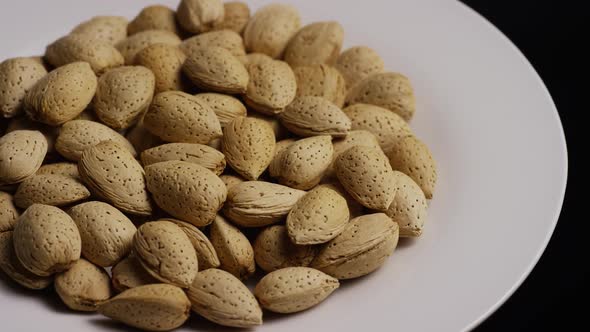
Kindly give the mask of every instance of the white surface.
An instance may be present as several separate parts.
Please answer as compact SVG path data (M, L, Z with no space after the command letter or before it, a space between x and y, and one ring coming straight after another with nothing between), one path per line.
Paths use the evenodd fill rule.
M343 23L346 33L346 46L365 44L378 50L385 60L387 69L402 72L411 77L418 99L418 109L412 124L417 134L431 147L439 166L439 180L423 237L414 242L404 241L384 267L368 277L345 283L329 300L312 310L289 316L265 315L265 323L258 331L424 331L458 331L471 328L498 307L521 283L539 258L555 226L562 202L566 182L567 162L564 135L553 103L541 80L520 52L494 27L462 4L449 0L363 0L328 1L282 0L298 7L305 22L334 19ZM132 17L142 7L155 1L92 0L12 1L1 0L0 23L0 59L13 56L40 54L47 43L66 33L78 22L97 14L117 14ZM9 286L3 281L0 285L0 319L3 331L101 331L130 330L124 327L107 323L99 316L70 313L55 299ZM195 318L184 330L222 330ZM253 8L272 1L249 1ZM177 1L160 1L175 6Z

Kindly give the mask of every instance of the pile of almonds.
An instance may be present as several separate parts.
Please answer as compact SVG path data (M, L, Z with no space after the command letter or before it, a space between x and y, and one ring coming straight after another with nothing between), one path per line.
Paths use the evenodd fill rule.
M145 330L166 331L183 325L191 311L224 326L247 327L262 324L262 309L280 313L294 313L317 305L339 287L340 280L360 277L378 269L394 251L400 237L420 237L436 181L436 166L428 148L414 135L408 123L415 111L414 92L406 76L385 70L383 61L374 50L361 45L341 52L344 30L338 22L316 22L302 27L298 11L289 5L270 4L252 14L246 3L215 0L182 0L176 11L160 5L145 7L132 21L116 16L93 17L47 47L44 56L7 59L0 66L0 268L8 277L30 290L53 286L65 305L74 310L99 312L108 317ZM243 282L258 269L264 273L252 293Z

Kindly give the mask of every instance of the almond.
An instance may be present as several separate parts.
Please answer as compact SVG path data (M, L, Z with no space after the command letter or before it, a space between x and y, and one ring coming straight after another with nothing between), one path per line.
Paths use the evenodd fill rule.
M80 204L71 208L68 213L78 227L82 241L82 255L94 264L104 267L112 266L129 254L132 248L133 241L133 237L136 231L136 226L126 216L113 206L102 202L93 201Z
M370 48L365 46L358 46L347 49L337 58L335 66L340 72L344 78L348 89L352 88L357 83L374 74L383 72L384 68L384 62L377 52Z
M45 155L44 162L50 162L59 159L59 155L55 149L55 142L59 133L60 129L59 127L54 127L38 122L32 120L27 117L20 117L20 116L11 119L6 130L6 134L18 130L22 130L37 131L41 133L45 138L47 142L47 152Z
M263 53L249 53L244 56L240 57L239 58L243 64L247 67L249 66L247 65L261 64L268 61L273 61L273 58L272 58L267 55Z
M36 275L24 268L16 256L13 243L13 231L4 231L0 233L0 270L4 272L8 277L24 287L35 290L38 290L46 288L53 282L53 277L42 277Z
M281 124L279 119L275 116L262 114L257 112L250 112L247 116L251 118L255 118L263 121L269 124L273 130L276 139L282 139L290 136L289 131Z
M224 17L224 7L221 0L181 0L177 10L177 19L181 26L187 31L195 34L205 32L211 30L214 25L223 21Z
M0 117L9 118L22 114L24 110L23 101L28 91L42 78L48 73L43 65L30 58L11 58L0 63L0 75L3 79L0 82Z
M191 52L188 57L183 66L183 71L186 75L195 85L204 90L220 92L231 94L244 93L247 87L249 78L247 70L241 62L227 50L219 47L210 47L206 48L200 48Z
M221 30L217 31L211 31L194 36L184 40L180 46L180 49L188 56L201 49L206 48L204 49L215 47L223 48L230 52L233 56L238 57L245 56L246 53L242 37L236 32L229 30Z
M87 199L90 195L88 189L77 179L68 176L60 175L49 175L34 175L24 180L19 186L14 196L15 203L19 207L25 209L34 204L42 204L56 206L66 206Z
M153 164L165 161L176 160L197 164L206 168L218 175L222 173L226 166L225 157L222 153L206 145L189 143L169 143L146 150L141 154L141 160L144 167Z
M138 123L128 131L125 137L132 145L139 154L149 148L155 147L164 143L161 139L147 130L144 125L142 118Z
M282 225L275 225L263 229L258 235L254 243L254 248L255 260L258 266L266 272L270 272L287 267L302 266L309 266L315 255L316 251L314 246L295 245L289 238L286 226Z
M155 93L175 90L186 91L190 89L190 82L182 72L182 67L186 59L186 55L176 46L165 44L153 44L146 47L138 53L135 58L135 64L150 69L154 75L155 79Z
M255 265L253 249L249 241L243 233L236 227L228 223L225 219L218 215L215 219L211 226L210 232L210 239L216 251L220 261L220 268L232 274L242 280L246 279L255 272Z
M256 286L254 293L258 299L262 307L268 310L279 313L292 313L302 311L310 308L322 302L334 291L339 287L339 281L336 279L320 271L306 267L288 267L270 273L261 279Z
M26 269L39 276L49 276L54 273L67 270L80 258L81 250L81 238L75 223L65 212L56 207L39 204L33 204L20 217L15 226L13 237L15 252L19 260Z
M428 207L424 193L414 180L402 172L394 171L396 178L396 192L394 200L385 213L395 222L399 225L400 233L400 237L417 237L421 235L423 226L427 215L427 211Z
M309 65L328 64L334 64L340 54L344 37L344 31L342 26L337 22L318 22L307 25L300 30L289 42L284 55L285 61L293 67Z
M381 211L385 211L394 199L395 191L396 178L391 167L382 151L375 148L363 146L355 146L342 153L335 162L335 169L336 175L341 184L352 197L365 207Z
M319 186L306 194L300 199L296 203L288 214L286 224L289 236L293 243L300 245L307 245L325 243L339 235L344 229L349 220L349 212L346 199L336 191L326 186Z
M324 177L328 179L335 177L334 164L337 158L344 152L350 148L356 146L365 146L380 149L379 141L377 140L376 136L369 131L363 130L351 130L346 137L339 139L333 141L334 152L333 157L333 161L326 173Z
M351 121L343 111L334 104L327 100L321 97L309 96L302 96L296 98L279 116L282 124L290 131L300 136L307 137L311 136L328 135L335 137L342 137L347 135L351 128Z
M276 163L276 170L279 170L274 175L280 183L296 189L307 190L316 186L320 181L324 173L331 163L333 153L333 149L330 136L316 136L299 140L292 144L281 152Z
M85 36L87 38L101 42L107 42L113 45L123 40L127 37L127 28L128 22L125 17L115 16L96 16L87 21L83 22L74 28L71 33Z
M239 117L231 121L224 129L224 134L222 140L222 150L226 157L228 164L237 172L246 179L251 180L256 180L268 166L273 158L275 142L275 137L271 127L263 121L252 118Z
M94 194L104 199L116 207L124 212L139 215L149 215L152 211L150 200L147 192L146 187L143 169L130 152L111 141L104 141L84 151L78 165L79 172L81 177Z
M142 9L138 15L128 24L127 29L129 35L133 35L140 32L148 30L166 30L176 34L178 34L178 29L175 15L177 13L168 7L161 5L151 5L153 6L148 6Z
M22 181L36 172L40 167L47 152L47 140L40 131L20 130L16 130L6 134L0 138L0 185L14 184Z
M0 191L0 232L11 231L14 227L14 226L20 215L20 214L15 205L13 196L8 193Z
M190 302L182 289L173 285L163 284L152 284L137 287L125 291L102 304L98 309L101 314L130 326L150 331L168 331L180 327L188 319L190 312Z
M223 182L211 171L199 165L182 161L167 161L150 165L145 168L148 188L158 206L171 215L182 220L189 222L197 226L205 226L212 222L225 201L227 194L227 190Z
M35 174L40 175L47 174L56 175L60 175L70 177L79 180L80 178L77 166L77 164L68 162L58 162L60 163L46 164L40 167Z
M91 102L96 90L97 84L97 79L89 64L85 62L74 62L55 69L36 83L27 93L24 100L25 109L30 118L43 123L54 126L60 125L78 116Z
M335 178L330 181L323 183L322 182L322 186L328 187L333 190L337 192L346 199L350 216L351 219L365 214L365 208L358 202L349 194L340 183L337 178Z
M256 52L266 54L273 58L280 58L282 55L288 43L301 26L299 13L295 8L289 5L279 4L269 4L259 9L251 18L245 28L244 33L244 40L246 48L248 52Z
M220 262L214 247L207 237L195 226L189 223L178 220L176 219L167 218L163 219L159 219L174 223L182 229L191 242L196 252L198 263L199 271L219 267Z
M249 81L244 99L245 103L252 108L262 113L270 115L278 114L288 105L292 102L296 95L297 88L297 84L295 76L288 64L282 61L265 61L258 63L249 64L247 68L249 75Z
M232 189L228 191L227 201L224 207L224 214L234 223L242 227L258 227L265 226L276 223L284 219L299 199L305 195L303 191L272 183L260 181L247 181L236 185Z
M351 121L353 130L367 130L374 134L377 138L382 149L386 152L393 147L398 141L404 137L413 135L411 128L405 120L395 113L381 107L367 104L355 104L344 109L344 111Z
M70 309L80 311L96 311L99 305L110 298L112 294L109 275L103 268L98 267L84 259L80 259L73 264L70 269L55 276L55 290L62 300Z
M346 84L343 77L338 70L333 67L322 64L321 65L301 66L293 69L297 82L297 96L313 96L322 97L333 103L339 107L343 106L346 95Z
M188 288L191 284L198 270L198 263L195 250L191 242L182 229L175 224L168 221L146 222L138 228L133 240L134 250L140 262L147 272L160 281L178 286L184 288Z
M227 95L216 93L201 93L194 96L207 104L212 108L220 122L222 128L234 119L238 117L245 117L247 114L247 110L240 100L234 97Z
M79 34L73 34L62 37L46 47L45 58L53 67L60 67L67 64L82 61L89 64L96 75L100 75L111 68L122 66L124 62L123 56L111 43L104 41L99 41L91 39Z
M192 310L207 319L218 324L225 326L246 328L256 326L262 324L262 311L255 297L250 291L241 281L231 274L225 271L218 269L209 269L198 273L193 283L187 292L188 297L191 302Z
M292 138L288 138L277 142L275 146L275 152L272 160L268 167L269 175L272 177L277 177L281 175L282 169L281 160L283 151L292 144L298 140Z
M146 47L155 44L165 44L175 46L180 45L181 41L179 37L172 32L165 30L146 30L128 37L116 44L116 48L120 51L124 58L126 65L134 64L136 55Z
M437 174L436 163L432 156L430 149L420 140L413 136L408 136L398 141L387 153L390 163L393 169L403 172L412 178L421 188L428 199L432 198L437 179Z
M142 266L135 254L131 254L112 267L111 271L112 275L112 283L115 290L122 292L128 289L150 284L157 284L159 281L150 275Z
M149 109L144 118L144 126L153 134L166 141L173 142L180 142L206 144L212 140L222 136L221 126L215 114L209 105L191 95L178 91L168 91L156 95Z
M250 10L247 4L239 1L229 2L224 3L224 17L223 21L219 22L213 24L213 29L218 30L231 30L241 34L244 30L247 24L250 19Z
M134 158L137 154L133 146L120 134L108 127L98 122L83 120L72 120L63 125L57 138L55 145L57 151L63 156L70 160L76 161L80 160L83 152L87 149L105 141L111 141L128 151Z
M324 245L310 266L339 279L352 279L368 274L378 269L393 252L397 245L399 234L399 226L383 213L377 213L353 218L343 232L337 237Z
M153 98L155 86L155 77L151 70L141 66L126 66L110 70L99 78L95 97L93 101L94 110L99 120L115 130L126 129L133 125L148 108Z
M222 174L224 175L220 175L220 179L224 182L228 191L228 194L232 187L236 185L245 181L244 179L237 175L229 174Z
M387 109L397 114L407 121L411 120L415 112L415 102L414 91L408 78L401 74L389 72L374 74L366 78L353 87L348 93L346 100L346 105L351 105L361 103L379 106Z

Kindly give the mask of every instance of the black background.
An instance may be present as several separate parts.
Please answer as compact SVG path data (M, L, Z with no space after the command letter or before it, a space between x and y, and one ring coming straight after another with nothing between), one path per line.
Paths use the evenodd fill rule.
M529 277L510 299L494 314L474 331L477 332L500 331L575 331L590 330L588 314L590 307L586 282L590 282L588 250L589 237L586 230L589 219L583 212L583 201L587 194L584 187L583 173L587 173L588 165L583 153L589 151L586 124L586 113L590 112L590 104L584 99L590 88L590 77L588 73L589 54L584 48L590 47L590 12L582 6L586 1L463 0L463 2L488 19L513 41L530 61L546 84L558 108L565 132L568 146L569 162L568 185L563 209L555 232L546 251Z

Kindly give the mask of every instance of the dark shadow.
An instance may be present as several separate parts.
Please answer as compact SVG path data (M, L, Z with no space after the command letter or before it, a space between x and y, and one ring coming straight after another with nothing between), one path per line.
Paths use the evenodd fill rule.
M413 246L416 241L417 241L416 238L408 237L402 237L404 238L399 238L398 244L396 250L403 250L406 248Z

